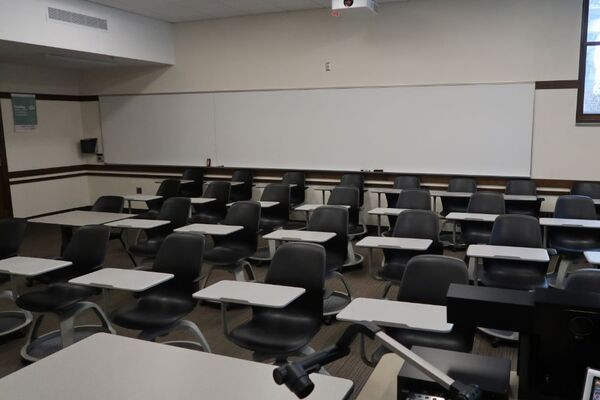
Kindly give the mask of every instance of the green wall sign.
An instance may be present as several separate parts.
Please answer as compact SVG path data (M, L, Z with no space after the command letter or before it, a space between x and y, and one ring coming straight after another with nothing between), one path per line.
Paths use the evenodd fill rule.
M15 131L17 132L22 131L35 130L37 127L37 111L35 95L23 94L11 94Z

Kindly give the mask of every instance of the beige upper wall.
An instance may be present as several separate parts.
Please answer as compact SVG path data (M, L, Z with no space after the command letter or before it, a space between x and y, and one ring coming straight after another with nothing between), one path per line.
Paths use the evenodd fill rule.
M581 11L581 0L415 0L404 3L383 4L379 15L344 15L338 18L331 17L326 9L175 24L174 32L176 65L169 68L108 70L83 73L81 91L87 94L109 94L326 87L528 81L573 79L577 78ZM325 62L331 62L332 72L325 72Z

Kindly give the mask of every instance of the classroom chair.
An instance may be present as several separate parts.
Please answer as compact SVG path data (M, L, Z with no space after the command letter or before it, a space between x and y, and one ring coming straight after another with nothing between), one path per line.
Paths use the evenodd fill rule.
M421 186L420 178L417 176L403 175L395 178L392 188L397 189L419 189ZM398 199L398 194L392 193L384 193L387 201L388 207L394 207ZM389 225L393 228L393 223Z
M192 298L192 294L199 290L199 283L205 245L205 239L203 235L195 233L173 233L166 237L156 256L153 266L152 271L174 274L173 278L143 293L136 302L119 308L112 313L111 318L113 323L124 328L141 331L137 338L154 342L159 337L163 337L174 331L185 330L193 335L195 341L170 341L165 344L200 346L204 352L211 352L210 347L199 328L193 321L183 319L196 307L197 301Z
M233 202L251 200L252 198L253 174L250 170L237 170L233 172L231 180L233 182L243 182L243 185L232 185L230 195L230 201Z
M593 199L600 199L600 182L584 182L578 181L573 183L571 190L571 195L580 195L587 196ZM600 218L600 204L596 204L596 210L597 214Z
M472 213L493 214L500 215L505 214L505 203L503 193L487 192L477 192L472 195L467 207L467 213ZM461 233L460 237L465 244L486 244L489 242L493 226L493 222L472 221L461 221L460 225L461 229Z
M186 168L183 172L182 176L182 180L190 180L193 182L182 184L180 186L180 190L178 195L181 197L202 197L204 180L203 169L200 167L196 167L192 168ZM208 195L203 197L209 197Z
M156 219L159 212L164 202L173 197L178 196L180 189L181 185L179 179L166 179L161 182L158 189L156 193L157 196L163 196L159 199L146 201L147 208L149 209L145 212L137 215L136 218L145 219Z
M254 201L240 201L233 204L229 209L226 217L221 223L225 225L234 225L243 226L243 229L228 235L222 236L213 236L214 247L205 251L204 256L204 262L209 265L209 271L202 286L205 287L214 269L224 270L233 274L236 280L244 281L247 280L255 280L255 276L251 264L246 260L256 253L258 240L259 223L261 212L261 208L259 203ZM249 278L245 278L244 271Z
M330 197L328 199L327 205L349 206L348 211L348 237L350 241L354 240L366 234L367 230L365 225L360 223L359 219L360 215L359 196L359 191L357 188L349 186L344 187L338 186L332 189ZM356 268L361 267L364 260L364 257L360 254L354 252L349 242L349 255L351 255L350 259L347 260L344 266L345 269Z
M290 185L295 184L296 186L291 188L290 205L292 208L301 205L305 200L306 183L305 182L305 175L303 172L295 171L289 171L284 173L282 180L282 183Z
M439 255L420 255L411 259L408 264L398 292L397 301L445 306L449 284L468 284L468 275L467 268L464 262L455 258ZM406 347L421 346L461 352L470 352L474 342L475 327L456 323L450 332L445 333L399 328L385 328L386 333ZM361 354L363 359L368 365L375 366L383 355L390 351L383 347L375 351L370 360L366 355L364 340L361 349Z
M161 207L156 217L157 220L167 220L171 223L155 228L145 230L146 239L135 244L129 247L129 252L133 256L142 257L141 265L145 260L154 258L158 252L163 242L167 236L173 232L173 230L186 225L188 220L191 203L190 198L178 197L173 197L166 200ZM136 266L139 264L132 258Z
M100 196L92 206L91 211L103 212L118 213L123 213L124 205L125 201L123 197L119 196ZM126 251L127 250L127 246L123 238L123 229L111 229L110 236L109 240L118 240ZM131 259L131 256L128 252L128 254Z
M469 202L469 198L442 197L442 208L441 215L445 216L451 212L466 212L467 207ZM475 179L463 177L461 178L452 178L449 182L447 192L458 192L475 193L477 190L477 183Z
M517 259L483 259L483 266L480 270L478 278L479 282L485 286L521 290L531 290L548 287L546 276L548 268L548 263L522 261ZM533 217L522 215L500 215L494 222L489 245L535 248L543 248L541 230L538 220Z
M565 279L564 290L567 290L580 293L583 292L587 292L600 293L600 270L595 268L584 268L572 273Z
M423 189L404 189L397 197L396 203L392 207L402 209L431 210L432 202L429 190ZM392 230L396 223L397 217L395 216L388 216L390 230ZM389 231L383 233L384 237L388 235Z
M323 310L323 298L326 262L326 253L322 246L311 243L287 243L279 247L275 253L265 279L266 284L290 286L306 289L305 293L283 309L252 307L252 318L231 329L228 327L226 310L223 311L223 324L226 337L235 344L253 352L253 360L261 362L271 359L278 365L284 364L289 356L308 355L315 351L308 344L321 329Z
M334 232L336 236L322 244L326 252L326 266L325 279L330 280L334 278L338 278L344 286L345 292L326 290L324 300L324 306L323 315L328 321L332 318L344 308L352 301L352 297L349 286L340 271L346 266L348 255L351 250L349 247L350 243L348 237L348 209L341 207L328 205L317 208L313 213L307 225L307 231Z
M361 174L345 174L341 177L339 186L347 186L356 187L359 191L359 207L362 207L364 203L364 176Z
M195 223L216 224L222 221L226 217L227 211L227 204L229 200L231 186L230 182L224 181L216 181L208 183L203 197L210 198L214 198L217 200L204 204L198 205L194 205L195 213L190 219L190 223Z
M431 239L433 243L426 251L388 249L383 249L383 254L382 267L374 273L374 278L378 280L384 280L386 283L382 297L386 298L392 286L400 284L403 278L406 266L413 257L422 254L443 254L443 247L439 238L440 228L439 217L431 211L425 210L407 210L399 215L390 236L394 237L424 239Z
M275 206L263 208L261 211L259 227L263 236L273 231L284 227L289 222L290 210L290 188L288 184L280 183L274 183L266 186L263 191L261 197L261 201L270 201L279 202ZM274 243L269 242L269 247L259 248L255 254L251 258L252 260L269 262L275 249L274 248Z
M38 314L30 328L27 341L21 351L21 357L27 361L35 361L70 345L76 341L97 332L106 332L115 333L108 319L100 307L94 303L83 300L99 293L97 288L69 284L68 280L94 271L103 267L107 250L110 230L105 226L94 226L90 225L75 229L72 239L67 246L62 259L72 262L72 266L46 274L50 284L43 289L29 292L18 297L16 303L21 308ZM41 323L47 314L53 314L59 322L60 329L38 337ZM95 325L75 326L75 318L87 310L92 310L100 320L101 325Z
M515 214L528 215L534 217L539 218L541 205L543 199L539 198L536 202L513 200L505 200L506 206L506 214ZM520 195L537 196L537 186L534 180L526 179L515 179L507 181L505 192L508 195Z
M10 258L18 255L18 251L24 239L27 223L26 219L17 218L1 219L0 222L0 256L0 260ZM21 310L0 311L0 338L18 331L20 331L27 327L32 320L32 316L29 312ZM0 299L5 299L10 301L14 301L17 294L10 290L4 290L0 291ZM0 285L4 285L10 281L10 276L5 274L0 274Z
M558 269L561 270L561 263L568 264L562 266L563 269L567 268L574 260L581 259L584 251L600 249L600 232L595 229L591 229L572 227L548 227L548 246L556 250L558 254ZM592 220L597 218L596 210L592 199L588 196L570 195L559 196L556 202L554 212L554 218L577 219ZM549 279L552 285L555 278L553 274Z

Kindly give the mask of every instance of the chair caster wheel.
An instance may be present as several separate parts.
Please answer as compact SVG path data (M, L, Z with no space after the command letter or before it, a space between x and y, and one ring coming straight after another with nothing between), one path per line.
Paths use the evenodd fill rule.
M324 324L329 326L330 325L333 323L333 317L329 316L323 318L323 322Z

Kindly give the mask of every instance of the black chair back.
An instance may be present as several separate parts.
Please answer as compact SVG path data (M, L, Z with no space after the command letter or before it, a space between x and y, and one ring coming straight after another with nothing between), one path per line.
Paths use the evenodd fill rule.
M253 174L251 171L245 170L235 170L232 175L232 181L241 182L245 182L241 185L236 185L231 187L230 201L234 202L241 201L251 200L252 196Z
M515 195L537 195L537 186L535 181L527 179L516 179L507 181L505 192L506 194Z
M195 167L193 168L187 168L183 171L182 178L184 180L190 180L194 182L192 182L181 185L179 195L183 197L201 197L203 192L203 183L204 179L203 170L201 167Z
M408 209L427 210L431 210L431 197L429 191L424 189L404 189L399 195L395 208Z
M468 284L468 274L466 264L461 260L455 258L439 255L420 255L412 258L408 264L402 281L399 288L397 300L406 302L430 304L444 306L447 304L447 294L450 284Z
M540 197L537 202L507 199L506 200L506 214L515 214L526 215L539 218L542 200ZM520 195L537 196L537 186L535 181L526 179L516 179L507 181L505 193L509 195Z
M359 191L359 208L364 204L364 176L361 174L344 174L340 180L340 186L349 186L356 187Z
M477 192L472 195L468 203L467 212L474 213L495 214L500 215L505 213L505 204L503 194L491 192ZM493 226L493 222L486 222L466 220L461 222L461 237L466 244L488 244Z
M231 186L230 182L224 181L215 181L209 183L207 186L203 197L210 198L214 198L217 200L207 203L194 206L197 213L197 215L193 218L194 222L202 222L203 218L206 219L206 223L213 223L218 222L224 219L227 213L227 204L229 200Z
M304 288L306 292L285 308L287 314L298 314L310 318L314 321L322 321L323 309L323 297L325 281L326 259L326 253L323 246L312 243L286 243L278 248L274 255L265 278L265 283L270 284L289 286Z
M175 293L179 293L184 296L191 296L199 287L199 280L202 264L205 245L205 236L196 233L180 232L169 234L163 242L156 256L153 266L153 271L173 274L174 278L162 284L158 289L162 291L166 289L170 292Z
M0 259L3 259L16 256L24 239L27 223L27 219L18 218L0 219Z
M162 196L160 199L152 200L146 202L148 208L152 211L159 211L162 206L164 202L170 198L178 196L180 190L181 184L179 179L166 179L161 182L158 188L156 194L158 196Z
M333 188L327 202L327 205L348 206L348 222L350 226L359 226L360 202L360 190L355 187L349 186L338 186Z
M265 187L261 196L261 201L274 201L279 203L274 206L264 208L261 212L261 227L268 231L276 227L282 226L289 221L290 199L290 188L288 184L280 183L274 183L268 185Z
M62 258L73 263L66 271L60 270L62 276L67 276L72 273L76 276L85 274L101 268L103 266L108 247L110 228L103 225L91 225L84 226L74 230L73 235L64 252Z
M426 251L387 249L383 249L386 265L405 265L413 257L417 255L426 253L433 254L443 254L443 246L439 238L440 230L440 224L438 216L433 211L423 210L408 210L401 213L397 218L391 236L403 238L428 239L432 240L432 244Z
M475 193L477 190L477 184L475 179L463 177L449 179L448 190L450 192L458 192ZM451 212L465 212L469 202L469 198L442 197L442 209L441 214L445 216Z
M494 259L484 259L483 270L480 277L480 281L487 286L523 290L530 290L547 287L546 275L549 263L531 262L518 260ZM535 217L522 215L501 215L495 219L489 243L492 245L537 248L543 247L540 225Z
M167 220L172 223L155 228L146 230L147 239L155 239L161 237L165 237L175 229L186 225L188 221L191 204L190 198L184 197L173 197L166 200L161 207L156 218L158 220Z
M548 234L549 246L555 249L561 254L579 254L586 250L600 248L600 234L598 230L573 227L548 227ZM565 195L558 198L555 205L554 218L577 219L592 220L597 218L596 210L593 200L589 196L569 195Z
M291 185L294 184L297 186L291 188L290 204L294 206L300 204L305 201L305 192L306 188L305 179L305 175L303 172L295 171L290 171L283 174L282 183Z
M337 270L343 266L347 258L348 244L348 210L342 207L329 205L319 207L313 212L308 222L307 227L308 231L334 232L337 235L323 244L326 252L326 257L327 271Z
M393 189L420 189L420 178L416 176L403 175L395 178L393 185ZM396 203L398 199L398 194L392 193L384 193L387 201L388 207L393 207ZM394 226L391 223L390 226Z
M579 181L573 183L571 190L571 195L576 195L587 196L593 199L600 199L600 182L583 182Z
M585 268L569 274L564 283L564 289L567 290L577 292L587 292L600 293L600 270L593 268Z
M257 251L259 224L261 213L261 207L259 203L255 201L238 201L229 208L227 215L222 224L227 225L236 225L245 227L241 230L233 233L229 235L212 237L216 246L221 246L242 249L244 253L253 254Z
M124 198L120 196L100 196L92 206L91 211L103 212L118 213L122 213L124 208Z

